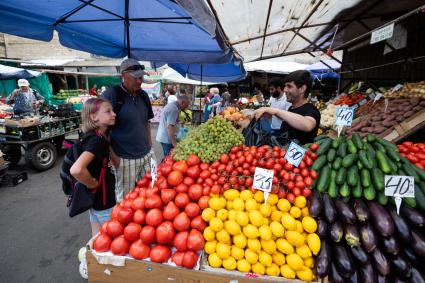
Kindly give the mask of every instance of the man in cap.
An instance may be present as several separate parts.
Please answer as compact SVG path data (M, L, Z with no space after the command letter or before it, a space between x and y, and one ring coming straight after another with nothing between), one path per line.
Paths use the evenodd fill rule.
M140 88L145 74L144 67L136 59L128 58L123 61L120 66L121 78L122 84L109 88L102 93L102 97L110 101L116 114L116 121L115 126L111 129L110 140L112 156L116 171L116 197L117 201L121 201L126 194L135 186L137 180L144 176L150 169L150 162L151 158L155 158L152 148L151 126L150 121L154 116L148 94Z
M7 98L6 103L10 105L13 104L14 114L17 115L28 114L35 113L35 109L44 103L44 99L37 91L30 88L29 83L26 79L18 79L18 85L19 89L15 89Z

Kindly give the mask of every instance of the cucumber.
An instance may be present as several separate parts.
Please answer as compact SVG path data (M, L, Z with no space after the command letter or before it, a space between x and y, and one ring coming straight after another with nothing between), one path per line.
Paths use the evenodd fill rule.
M399 156L398 151L392 150L387 150L386 153L387 156L393 161L397 163L399 163L401 159L400 158L400 154Z
M334 148L330 148L327 154L327 160L329 163L333 161L335 159L336 155L336 150Z
M342 197L348 197L350 194L350 188L347 183L344 183L340 188L339 192Z
M359 134L359 132L358 134L357 132L352 135L352 140L357 149L363 149L363 143L361 138Z
M362 197L363 193L363 189L359 181L356 186L354 188L353 187L351 192L352 194L355 198L359 198Z
M376 141L377 137L373 134L370 134L370 132L367 136L367 142L371 143L372 142Z
M337 171L336 178L335 177L336 184L341 185L346 181L346 179L347 169L343 167L344 168L341 168Z
M372 185L371 182L370 174L368 169L362 169L361 172L361 183L363 187L368 187Z
M364 198L366 198L368 200L374 200L376 196L376 192L374 187L372 186L368 186L370 187L364 188L363 193Z
M337 157L333 163L332 164L332 169L339 170L341 167L342 159L341 157Z
M403 203L404 203L408 206L412 208L416 208L417 204L417 203L415 198L409 198L405 197L407 198L403 198Z
M388 163L386 158L385 153L379 150L377 150L376 154L376 158L378 166L383 172L387 174L391 172L391 168Z
M314 142L317 142L324 139L328 139L329 137L326 135L318 135L320 136L316 136L314 139Z
M372 158L375 158L376 151L373 146L369 143L365 143L365 148L369 154Z
M317 186L318 191L323 192L328 188L330 181L331 170L329 166L327 164L321 171L319 175L319 180Z
M419 183L420 182L420 178L419 177L416 173L417 172L413 169L413 165L407 164L403 164L402 169L406 172L408 176L412 176L414 179L415 183Z
M370 160L368 156L366 151L364 150L360 150L358 156L360 161L364 168L371 169L373 168L373 164Z
M414 165L412 165L413 170L415 171L420 178L421 179L424 181L425 181L425 170L423 170L418 167Z
M347 145L344 141L343 144L342 142L338 148L337 154L339 157L344 158L346 156L347 152Z
M344 136L340 135L342 136L340 136L337 138L333 140L332 144L332 148L337 149L338 149L342 142L343 144L344 140Z
M341 165L346 168L351 167L354 163L355 162L357 161L357 155L355 154L349 154L345 156L342 161Z
M388 158L387 161L387 162L390 167L391 171L390 173L394 174L398 171L398 167L397 166L392 160Z
M377 141L379 143L385 147L393 151L398 152L398 150L397 146L389 141L386 140L381 138L378 138Z
M359 181L359 175L357 166L351 166L347 173L347 183L352 187L356 186Z
M385 186L384 179L384 175L382 171L378 168L373 168L375 169L371 170L372 183L377 190L382 191L384 190Z
M349 153L353 154L357 153L357 149L355 145L354 144L353 140L348 140L347 143L347 148Z
M421 189L415 184L415 198L417 206L417 208L422 209L420 210L425 210L425 196Z
M316 154L320 156L325 154L330 148L332 143L332 139L326 139L328 140L324 140L324 142L322 142L319 146L318 151L317 149Z
M388 204L388 199L389 201L388 195L387 197L384 193L380 192L377 197L378 203L384 206Z
M314 162L311 168L313 170L319 171L327 162L327 157L324 155L320 156L314 161Z
M332 170L331 172L329 185L328 190L328 194L331 198L335 198L338 197L338 193L337 186L335 180L337 173L335 170Z
M364 166L363 165L360 161L361 160L357 160L357 162L356 163L359 170L362 170Z
M376 151L380 151L384 153L386 152L386 150L384 146L377 142L373 143L373 145Z

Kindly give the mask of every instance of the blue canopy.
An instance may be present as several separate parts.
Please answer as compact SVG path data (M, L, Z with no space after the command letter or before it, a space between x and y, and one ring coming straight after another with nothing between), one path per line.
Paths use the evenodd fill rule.
M40 72L23 69L9 66L3 65L0 64L0 78L1 80L14 79L27 79L36 77L40 75L41 74Z
M200 81L217 82L228 82L241 80L245 78L246 73L241 62L237 61L226 64L169 64L169 66L178 72L183 76L187 75L187 77L191 79Z
M341 64L335 60L331 59L333 60L326 60L322 62L318 62L310 65L305 69L309 71L310 71L314 79L319 79L319 80L327 78L339 79L339 74L334 71L341 69Z
M175 1L165 0L41 0L34 1L20 0L1 0L0 5L0 32L43 41L50 41L53 37L53 32L57 31L62 45L70 48L108 57L121 58L127 56L140 60L157 62L190 63L211 63L215 64L230 63L233 57L231 51L224 43L219 35L211 34L211 23L215 23L214 18L206 13L202 18L209 17L206 22L210 23L209 27L203 28L180 6Z

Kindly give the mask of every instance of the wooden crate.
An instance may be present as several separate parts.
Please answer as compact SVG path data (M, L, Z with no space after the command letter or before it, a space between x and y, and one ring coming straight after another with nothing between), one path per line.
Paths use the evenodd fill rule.
M399 141L405 137L415 132L425 126L425 108L408 118L402 122L396 125L382 134L380 136L387 140L391 141L395 143Z

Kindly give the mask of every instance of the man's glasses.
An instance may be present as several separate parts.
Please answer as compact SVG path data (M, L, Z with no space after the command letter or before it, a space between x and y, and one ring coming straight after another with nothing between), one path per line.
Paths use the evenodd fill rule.
M134 71L145 70L145 66L143 65L134 65L129 67L123 72Z

